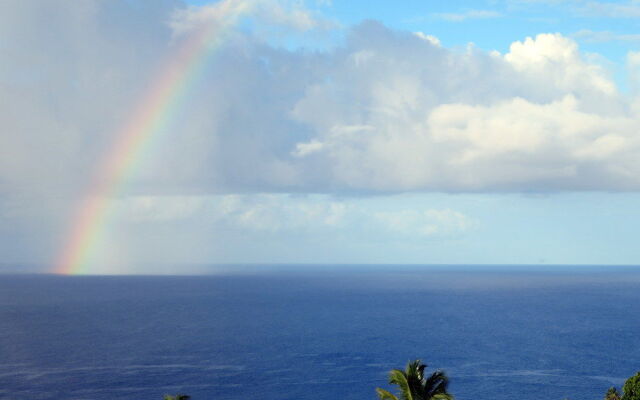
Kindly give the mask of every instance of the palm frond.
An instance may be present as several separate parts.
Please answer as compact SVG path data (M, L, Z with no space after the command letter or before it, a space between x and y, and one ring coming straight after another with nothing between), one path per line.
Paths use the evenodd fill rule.
M418 359L412 362L408 362L405 372L407 378L408 386L414 400L426 400L423 395L424 369L427 367Z
M378 396L380 400L398 400L397 397L388 391L380 388L376 388L376 391Z
M454 400L454 396L450 394L446 393L438 393L440 394L436 394L431 397L432 400Z
M426 391L432 396L438 394L447 393L448 379L445 374L441 370L437 370L426 380L424 386Z
M406 375L409 376L414 375L422 377L424 369L427 365L421 364L421 360L417 359L416 360L408 362L406 367L405 370Z
M397 369L391 370L389 374L389 383L399 386L399 394L402 400L452 400L454 397L447 392L448 378L443 371L438 370L425 379L424 373L427 365L421 363L420 359L408 362L404 371ZM387 396L383 399L398 400L396 396L385 390L377 388L377 392L379 396Z
M400 388L400 393L403 400L413 400L413 394L406 375L405 372L397 369L393 369L390 373L389 383L398 385Z

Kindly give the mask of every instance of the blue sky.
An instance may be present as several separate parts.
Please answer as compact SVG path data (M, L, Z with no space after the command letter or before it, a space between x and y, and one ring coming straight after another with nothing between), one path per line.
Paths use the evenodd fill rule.
M367 19L377 20L394 29L413 32L420 31L437 36L445 47L463 47L471 43L482 49L507 52L512 42L543 33L558 33L577 39L583 51L605 57L612 64L607 64L622 82L625 78L625 70L621 68L628 51L637 50L640 42L638 31L638 3L631 1L533 0L473 1L430 1L408 0L397 4L382 0L354 0L350 1L312 1L305 3L308 8L347 27L357 24ZM200 6L208 4L206 0L190 0L189 4Z
M319 1L255 0L195 1L92 0L84 2L27 0L0 4L0 234L0 264L35 264L46 271L59 254L91 179L123 122L127 120L161 68L199 25L238 21L227 29L164 132L148 147L122 193L110 195L108 218L90 254L87 271L97 273L195 272L192 263L640 264L634 241L640 221L640 113L640 30L640 2L575 0L433 1Z

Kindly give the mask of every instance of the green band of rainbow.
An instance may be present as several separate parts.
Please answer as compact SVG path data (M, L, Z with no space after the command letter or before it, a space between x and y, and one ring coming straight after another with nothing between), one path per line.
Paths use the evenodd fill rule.
M153 137L167 128L187 96L190 88L201 75L209 57L221 44L224 31L233 25L241 14L247 11L249 3L239 0L227 0L216 4L214 18L204 23L187 37L156 77L123 128L114 135L115 143L108 152L94 179L93 184L73 220L63 248L54 266L53 271L60 274L79 274L91 272L87 263L92 252L99 240L109 217L111 200L124 191L127 181L135 172L137 163Z

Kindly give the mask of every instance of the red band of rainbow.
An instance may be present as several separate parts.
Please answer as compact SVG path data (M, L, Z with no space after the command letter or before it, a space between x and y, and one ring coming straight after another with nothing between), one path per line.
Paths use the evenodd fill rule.
M200 77L209 57L221 44L224 31L235 24L239 16L247 11L251 3L241 0L225 0L210 8L213 12L211 18L189 34L165 65L151 82L150 88L142 97L127 123L114 136L114 144L97 170L91 187L73 220L63 248L52 270L59 274L77 274L90 273L91 269L88 261L100 238L108 219L112 199L122 193L127 180L135 173L136 163L145 147L155 135L170 124L175 114L179 109L194 82Z

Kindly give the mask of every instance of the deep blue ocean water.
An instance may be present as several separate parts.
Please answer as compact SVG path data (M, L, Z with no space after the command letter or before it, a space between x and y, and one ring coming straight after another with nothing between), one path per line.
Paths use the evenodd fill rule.
M432 368L444 369L451 378L450 390L459 400L601 399L606 389L640 370L640 268L575 267L336 267L248 269L241 272L204 276L139 276L67 277L44 275L0 275L0 399L161 399L164 393L188 393L194 399L375 399L375 386L387 387L387 370L404 366L409 359L421 358Z

